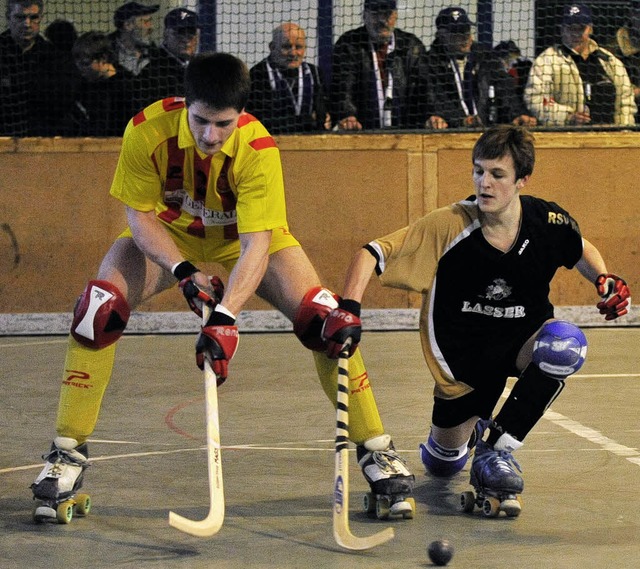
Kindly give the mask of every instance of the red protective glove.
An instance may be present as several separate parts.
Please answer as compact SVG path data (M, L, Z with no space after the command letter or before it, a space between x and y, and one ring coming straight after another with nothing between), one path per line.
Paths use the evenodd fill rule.
M209 276L212 292L202 289L193 279L193 274L179 281L179 286L192 311L202 318L202 308L203 304L207 304L213 309L217 304L221 302L224 295L224 285L221 279L216 276Z
M347 339L351 337L352 341L349 352L349 356L353 355L361 339L361 326L360 311L361 307L360 303L354 300L346 299L340 299L338 308L333 309L324 321L322 331L322 337L326 342L327 346L326 351L327 356L331 358L338 358Z
M239 340L239 333L234 319L224 313L213 311L206 325L202 327L196 341L196 363L200 369L204 369L205 358L210 362L212 369L216 375L218 386L224 383L228 375L228 363L236 352Z
M627 314L630 304L630 292L629 288L624 280L616 275L612 274L600 274L596 279L595 284L598 294L603 300L596 305L600 313L605 316L605 320L609 321L623 315Z

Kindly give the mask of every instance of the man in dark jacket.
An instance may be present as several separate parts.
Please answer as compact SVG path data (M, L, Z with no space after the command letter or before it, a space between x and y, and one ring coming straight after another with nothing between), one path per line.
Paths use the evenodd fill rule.
M331 122L324 88L317 67L305 61L306 47L306 35L304 30L295 23L288 22L282 24L275 29L269 47L270 55L251 68L251 93L245 109L257 117L267 128L271 134L296 133L326 130L331 127Z
M59 50L39 33L43 9L43 0L9 0L6 6L7 30L0 34L0 136L51 136L61 134L63 119L73 106L74 92L80 80L69 53Z
M435 129L477 127L498 123L510 123L526 126L535 126L536 120L518 99L512 79L495 53L473 41L472 28L474 24L461 7L449 7L440 11L436 19L436 36L426 56L427 73L429 90L425 92L429 105L426 127Z
M388 128L420 128L424 126L425 111L424 107L425 99L419 94L426 89L421 71L426 50L419 38L414 35L395 28L397 20L396 0L365 0L363 17L365 26L344 33L334 45L331 90L332 115L340 130L354 130Z

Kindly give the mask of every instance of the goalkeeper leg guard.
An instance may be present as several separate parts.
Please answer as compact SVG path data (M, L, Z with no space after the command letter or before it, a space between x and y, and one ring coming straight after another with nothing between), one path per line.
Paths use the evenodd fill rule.
M522 442L526 436L543 415L546 410L557 397L564 387L564 381L550 376L541 371L533 362L525 370L515 384L509 396L490 427L487 442L491 445L496 445L502 436L506 442L506 437L514 437L517 441Z

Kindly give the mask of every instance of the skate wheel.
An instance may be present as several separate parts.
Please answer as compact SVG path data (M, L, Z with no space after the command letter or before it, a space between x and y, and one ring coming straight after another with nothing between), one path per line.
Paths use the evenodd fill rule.
M364 511L369 514L373 514L376 510L376 504L377 500L374 494L369 492L365 494L363 499Z
M376 505L376 517L381 520L388 519L389 517L391 504L389 499L385 497L377 498Z
M80 516L84 516L88 515L91 509L92 502L90 496L87 494L78 494L76 497L76 513Z
M408 504L412 507L410 511L406 511L402 513L402 518L405 519L413 519L416 511L415 499L411 497L407 498L406 498L405 502L410 503Z
M71 500L66 500L58 505L56 509L56 517L57 521L61 524L66 524L70 523L73 517L73 512L74 502Z
M485 498L482 503L482 511L486 517L495 517L499 514L500 510L500 501L496 498L491 496Z
M471 513L474 511L475 503L475 494L471 491L464 491L460 497L461 505L463 512L467 513Z

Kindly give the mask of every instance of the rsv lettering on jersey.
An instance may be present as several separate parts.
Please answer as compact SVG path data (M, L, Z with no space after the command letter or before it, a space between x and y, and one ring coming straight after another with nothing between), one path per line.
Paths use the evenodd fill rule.
M203 202L195 200L183 189L164 191L164 204L175 204L179 206L181 210L195 217L201 218L202 222L205 226L225 226L237 223L237 214L235 209L227 211L216 210L205 208Z
M473 304L468 301L463 301L462 308L462 312L474 313L489 316L496 318L524 318L526 315L524 306L499 307L477 303Z
M575 221L568 215L562 213L556 212L548 212L548 223L558 225L570 225L574 230L578 231L578 227Z

